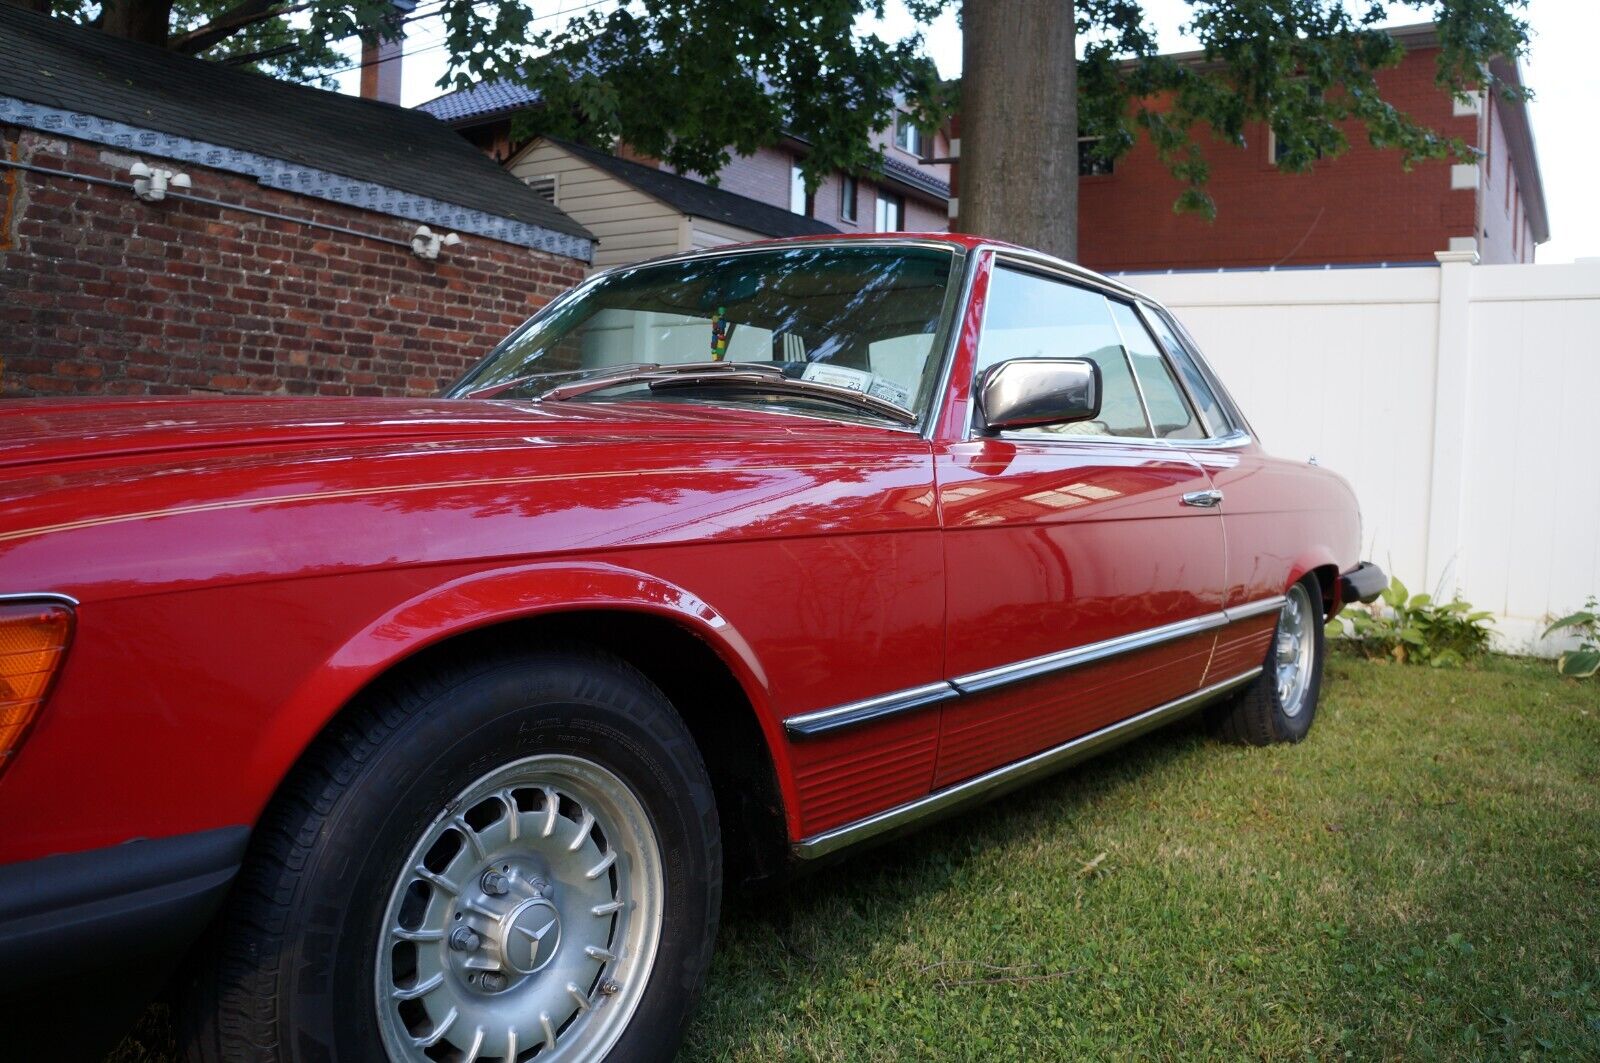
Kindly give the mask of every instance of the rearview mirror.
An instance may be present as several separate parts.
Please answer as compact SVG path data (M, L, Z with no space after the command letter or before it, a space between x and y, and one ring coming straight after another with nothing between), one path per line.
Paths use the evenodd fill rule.
M979 405L985 428L995 430L1067 423L1092 419L1100 413L1101 384L1099 367L1092 361L1081 359L1012 359L996 364L984 374L979 389Z

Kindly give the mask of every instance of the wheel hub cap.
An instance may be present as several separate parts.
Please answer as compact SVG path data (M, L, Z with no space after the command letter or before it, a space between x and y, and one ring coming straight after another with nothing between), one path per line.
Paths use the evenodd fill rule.
M660 935L663 890L660 851L643 808L623 782L598 764L573 757L551 755L527 758L482 776L448 804L424 831L394 883L377 958L376 984L380 1031L390 1060L407 1062L499 1059L508 1063L535 1050L541 1063L600 1059L621 1035L646 986Z
M1279 705L1286 716L1296 717L1304 707L1312 673L1315 636L1310 624L1317 622L1312 613L1309 595L1303 585L1296 584L1288 593L1280 614L1275 640L1274 664Z
M520 974L533 974L544 968L554 956L560 940L560 916L558 910L546 900L536 897L524 901L505 918L500 939L500 951L509 966Z

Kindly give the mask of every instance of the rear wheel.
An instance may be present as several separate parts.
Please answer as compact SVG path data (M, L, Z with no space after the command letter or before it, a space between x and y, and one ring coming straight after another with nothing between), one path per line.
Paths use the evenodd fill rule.
M460 1061L667 1059L673 1054L708 965L720 898L720 847L710 782L687 729L670 704L643 676L615 658L578 650L561 653L508 653L392 686L347 715L313 748L263 822L212 952L213 967L196 971L188 1045L193 1059Z
M1324 649L1323 603L1316 577L1309 575L1287 590L1261 674L1235 699L1218 707L1212 717L1215 731L1226 740L1255 745L1301 741L1310 730L1318 704Z

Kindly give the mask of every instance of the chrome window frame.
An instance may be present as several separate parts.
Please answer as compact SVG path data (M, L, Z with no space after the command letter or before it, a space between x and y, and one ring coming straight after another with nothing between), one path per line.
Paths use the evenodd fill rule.
M1184 348L1184 352L1193 362L1200 375L1212 392L1224 416L1229 422L1221 434L1208 425L1211 434L1205 439L1190 442L1212 446L1236 446L1254 440L1254 432L1238 405L1209 364L1192 336L1172 312L1148 297L1140 296L1135 301L1135 308L1147 319L1153 315L1165 323ZM1160 340L1156 337L1169 363L1173 362L1172 354ZM1180 385L1188 392L1181 373L1176 373Z
M977 438L998 438L1006 441L1066 445L1081 443L1157 446L1167 450L1175 449L1170 441L1156 438L1142 389L1124 343L1122 353L1132 379L1151 434L1147 436L1098 435L1062 436L1030 430L1004 430L994 433L982 432L979 423L980 411L974 397L962 442ZM996 270L1003 264L1019 263L1023 272L1038 274L1071 286L1093 291L1103 297L1138 298L1130 291L1119 291L1116 285L1103 277L1040 254L1003 246L985 245L980 250L990 251L991 285ZM977 342L981 346L986 328L990 305L986 299ZM973 395L976 396L979 376L977 361L978 350L974 350ZM1113 318L1111 323L1119 338L1121 334Z

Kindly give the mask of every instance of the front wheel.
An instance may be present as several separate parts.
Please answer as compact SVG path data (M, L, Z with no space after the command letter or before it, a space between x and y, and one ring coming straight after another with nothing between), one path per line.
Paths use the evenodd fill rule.
M615 658L575 650L561 653L503 653L391 687L339 721L308 755L262 824L213 949L214 969L197 971L189 1049L193 1059L457 1061L670 1059L708 966L720 899L720 845L711 785L685 723L649 680Z
M1218 707L1212 718L1216 733L1225 740L1254 745L1301 741L1310 730L1318 704L1324 652L1323 604L1320 588L1314 576L1309 575L1288 589L1261 674L1235 699Z

